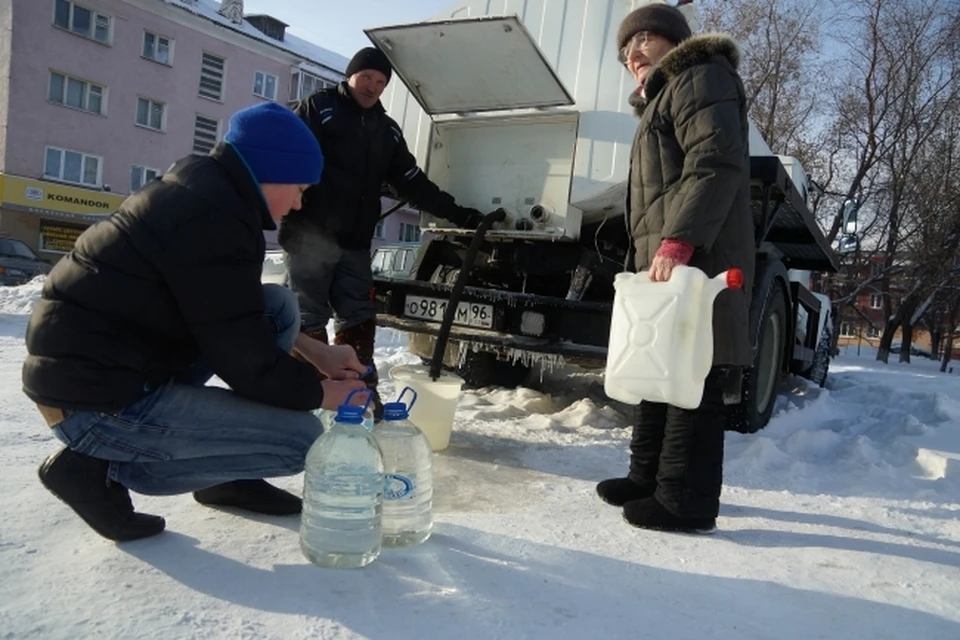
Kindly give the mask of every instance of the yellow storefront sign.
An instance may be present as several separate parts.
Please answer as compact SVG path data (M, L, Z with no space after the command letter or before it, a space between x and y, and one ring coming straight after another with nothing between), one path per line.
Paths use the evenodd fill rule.
M41 220L39 227L39 249L46 252L66 254L72 249L76 240L85 229L86 227L64 223L55 223L45 220Z
M126 197L97 190L74 187L7 174L0 176L0 203L5 208L89 222L96 222L113 213Z

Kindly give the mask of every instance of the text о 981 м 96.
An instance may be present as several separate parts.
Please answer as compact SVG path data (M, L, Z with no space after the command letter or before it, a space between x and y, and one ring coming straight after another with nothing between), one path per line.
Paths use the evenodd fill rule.
M442 321L448 304L448 300L418 296L407 296L405 301L404 316L425 320ZM454 318L454 324L491 329L493 328L493 306L491 305L469 302L460 302Z

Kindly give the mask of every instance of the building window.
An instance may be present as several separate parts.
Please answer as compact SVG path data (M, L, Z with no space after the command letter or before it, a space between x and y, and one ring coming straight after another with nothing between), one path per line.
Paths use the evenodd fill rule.
M219 122L218 120L205 117L198 114L195 120L193 147L193 153L206 155L213 149L217 142L219 130Z
M271 100L275 100L277 95L277 90L278 78L277 76L258 71L255 74L253 93L258 96Z
M883 296L880 294L871 294L869 297L869 307L873 309L878 309L882 308Z
M44 177L61 181L99 188L101 178L102 158L76 151L52 147L47 147L45 152Z
M133 193L149 182L161 175L161 172L158 170L138 165L132 165L131 172L131 178L130 193Z
M50 71L48 100L53 103L101 115L105 113L105 101L106 87L53 71Z
M149 31L144 31L144 35L142 56L147 59L166 65L172 65L173 55L173 40L164 36L159 35Z
M217 101L222 101L225 70L225 59L215 55L204 52L202 55L202 62L200 83L198 96Z
M420 242L421 233L419 225L400 223L399 234L398 240L401 242Z
M111 17L92 10L67 0L55 0L54 17L54 25L81 36L94 40L103 44L110 44Z
M374 238L379 239L384 239L384 226L385 220L380 220L377 224L374 231Z
M880 330L876 326L870 325L867 330L867 338L880 338Z
M298 71L292 74L291 83L290 101L297 101L309 96L318 90L335 86L337 83L303 71Z
M163 132L165 123L165 104L151 99L140 97L137 102L136 121L136 125Z
M840 337L856 337L856 328L853 322L842 322L840 326Z

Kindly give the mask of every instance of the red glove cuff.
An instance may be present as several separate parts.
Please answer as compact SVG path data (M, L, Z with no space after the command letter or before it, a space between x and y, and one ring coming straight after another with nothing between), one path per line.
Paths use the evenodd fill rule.
M688 264L694 252L695 248L692 244L676 239L665 238L662 241L656 255L664 258L668 258L685 265Z

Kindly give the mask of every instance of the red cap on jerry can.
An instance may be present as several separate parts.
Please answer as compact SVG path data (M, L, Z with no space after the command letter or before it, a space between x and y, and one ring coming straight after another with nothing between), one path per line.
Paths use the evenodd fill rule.
M726 279L727 287L731 289L740 289L743 285L743 274L741 270L737 268L732 268L726 271Z

